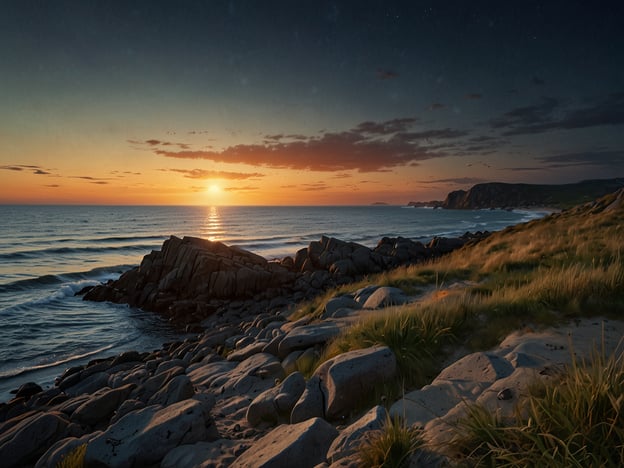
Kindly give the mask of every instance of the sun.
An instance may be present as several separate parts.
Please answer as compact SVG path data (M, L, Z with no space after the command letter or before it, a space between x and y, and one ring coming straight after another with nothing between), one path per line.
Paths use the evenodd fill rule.
M208 193L215 195L219 194L221 192L221 188L220 186L216 184L213 184L208 187Z

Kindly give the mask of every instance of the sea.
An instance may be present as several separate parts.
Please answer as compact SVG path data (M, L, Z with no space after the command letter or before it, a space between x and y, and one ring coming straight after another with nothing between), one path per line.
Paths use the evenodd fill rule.
M54 379L67 368L128 350L149 351L160 349L163 343L185 338L183 334L158 315L122 305L83 301L76 293L85 287L117 278L123 272L139 264L144 255L157 250L169 236L196 236L235 245L271 259L295 254L297 250L326 235L372 247L383 237L404 237L425 242L436 236L457 236L469 231L493 231L543 216L546 212L515 210L447 210L394 206L252 207L102 206L6 206L0 206L0 402L11 399L11 390L26 382L36 382L45 389L53 385Z

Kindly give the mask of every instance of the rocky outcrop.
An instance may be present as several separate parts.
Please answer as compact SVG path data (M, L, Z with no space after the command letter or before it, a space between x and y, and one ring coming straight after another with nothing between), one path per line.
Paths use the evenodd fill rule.
M85 300L116 302L166 314L170 319L182 323L197 323L214 314L234 314L237 307L249 316L267 310L275 311L316 295L330 287L351 282L367 275L402 265L419 263L444 254L485 237L490 234L478 232L451 239L436 237L426 244L403 238L382 238L374 249L356 243L323 236L320 241L311 242L308 247L298 251L295 258L287 257L279 261L269 261L250 252L216 242L190 237L178 238L173 236L163 244L162 249L146 255L139 266L127 271L117 280L92 288L83 296Z
M496 183L485 183L475 185L467 191L461 190L450 192L445 199L439 206L448 209L474 209L507 208L547 207L560 208L566 208L593 200L618 190L624 186L624 179L608 179L606 180L589 180L572 184L550 185L522 184Z

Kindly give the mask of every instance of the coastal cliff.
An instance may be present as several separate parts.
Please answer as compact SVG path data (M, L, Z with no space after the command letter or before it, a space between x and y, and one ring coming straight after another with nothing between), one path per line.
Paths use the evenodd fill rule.
M497 182L477 184L468 190L459 190L450 192L444 201L416 202L411 202L407 205L417 207L426 206L449 209L534 208L544 207L562 209L585 203L613 192L624 186L624 178L601 180L587 180L572 184L550 185L498 183Z
M337 467L379 466L386 456L396 455L402 463L432 467L508 463L518 466L539 466L549 445L552 466L619 466L623 465L624 421L621 410L624 265L621 255L624 189L596 201L498 232L444 255L363 276L359 283L342 283L315 298L295 304L274 302L271 310L240 312L241 299L231 299L232 314L211 314L202 321L202 332L150 352L131 351L67 369L52 388L44 389L33 383L22 386L11 401L0 404L0 460L7 467L101 466L220 467ZM157 286L164 278L169 291L192 287L183 271L206 267L206 256L217 251L241 268L266 267L263 261L238 250L190 238L172 238L159 255L152 253L146 263L128 277L137 282L142 274ZM326 237L292 259L282 261L279 267L303 278L306 262L311 275L333 275L323 269L345 259L353 261L356 247ZM396 246L409 243L382 241L379 254L405 250ZM168 258L172 252L187 252L178 258L194 259L193 266ZM596 392L583 386L596 377ZM563 415L566 425L547 417ZM543 395L555 395L551 407ZM530 413L539 406L545 414ZM599 393L600 405L591 399Z

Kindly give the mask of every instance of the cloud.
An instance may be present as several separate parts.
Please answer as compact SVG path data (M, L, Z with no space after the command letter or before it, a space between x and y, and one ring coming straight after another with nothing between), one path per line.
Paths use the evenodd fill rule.
M223 190L227 192L243 192L259 190L259 187L251 186L245 186L241 187L225 187Z
M482 94L478 93L470 93L465 95L465 98L469 100L478 100L483 98Z
M490 120L490 126L495 129L508 128L514 129L521 128L525 128L529 126L542 124L551 122L553 118L553 113L560 105L559 99L551 97L544 97L539 104L530 106L519 107L507 112L501 116Z
M0 167L0 169L4 170L8 170L17 172L28 171L35 175L51 175L51 173L47 170L35 165L4 165Z
M301 184L300 188L304 191L320 191L328 189L329 187L326 183L322 182L319 182L315 183L311 183Z
M601 126L624 125L624 93L615 93L592 104L567 110L562 109L559 100L555 98L543 98L541 104L513 109L502 116L491 120L490 124L493 129L507 129L501 134L506 136L515 135L544 133L553 130L567 130Z
M134 145L147 145L151 147L166 146L176 146L182 149L189 149L190 145L186 143L181 143L166 141L155 139L150 139L142 141L138 140L129 139L128 142Z
M446 108L447 106L443 104L438 102L435 102L428 106L427 110L433 111L434 110L438 110Z
M548 168L555 168L579 166L598 166L612 168L616 167L620 168L624 168L624 151L593 151L566 153L535 158L539 161L544 162Z
M462 177L456 178L449 178L430 180L422 180L417 182L419 183L426 184L447 183L462 185L466 185L468 184L472 185L485 182L485 180L480 178Z
M539 86L544 85L545 83L545 81L539 77L537 76L533 76L531 79L532 84Z
M377 71L377 78L381 80L385 80L392 79L399 77L399 75L397 72L390 70L378 68Z
M265 175L261 173L242 173L236 172L220 171L197 169L188 170L184 169L160 169L163 171L174 172L184 174L184 178L195 179L211 179L216 178L234 180L242 180L246 179L264 177Z
M45 187L52 188L57 188L61 186L58 184L47 184L49 185L44 185Z
M172 151L161 146L153 149L156 154L167 158L206 160L221 163L239 164L286 169L322 171L341 171L356 170L360 172L387 172L395 167L411 165L419 161L448 156L442 150L420 145L421 140L429 138L448 139L466 135L466 132L449 128L416 132L408 131L419 119L408 117L379 122L364 122L349 131L337 132L327 132L320 135L285 141L281 135L274 135L275 139L256 144L242 144L228 147L222 150L194 150Z
M346 173L339 173L334 175L330 178L335 179L345 179L354 177L350 174Z

